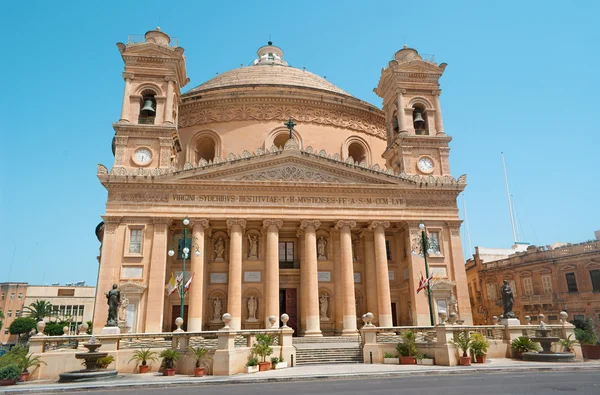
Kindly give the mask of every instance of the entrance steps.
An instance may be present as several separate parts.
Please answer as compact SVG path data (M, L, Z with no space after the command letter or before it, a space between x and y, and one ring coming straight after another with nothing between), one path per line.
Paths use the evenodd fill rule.
M296 365L324 364L345 363L363 363L363 355L359 336L340 336L338 337L316 337L294 338L293 343L296 349Z

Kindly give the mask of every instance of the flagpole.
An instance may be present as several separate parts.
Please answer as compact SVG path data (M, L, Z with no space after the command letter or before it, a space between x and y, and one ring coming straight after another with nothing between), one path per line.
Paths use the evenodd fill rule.
M434 319L432 306L432 302L431 287L429 277L429 271L427 259L427 241L425 233L425 228L423 227L421 236L422 248L424 259L426 275L427 287L428 302L429 306L429 311L431 326L434 326Z
M180 287L180 317L184 319L184 300L185 294L184 296L185 278L185 267L186 259L188 254L184 251L187 246L187 226L185 226L183 231L184 231L183 243L184 247L183 259L182 272L182 279Z

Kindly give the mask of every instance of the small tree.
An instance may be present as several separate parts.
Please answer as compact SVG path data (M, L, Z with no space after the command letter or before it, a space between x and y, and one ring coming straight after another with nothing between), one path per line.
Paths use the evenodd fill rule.
M65 321L62 321L58 322L48 322L44 330L44 333L49 336L58 336L63 335L63 327L65 326L69 326L69 323Z
M8 329L11 334L18 335L20 341L26 342L29 337L29 333L36 328L36 323L35 319L28 317L17 317L11 324Z
M23 311L27 313L27 316L36 320L36 322L43 321L47 317L51 317L53 313L53 305L49 302L45 300L37 300L28 306L23 308Z
M273 352L271 345L273 341L273 336L265 334L258 334L255 342L252 349L253 353L254 354L262 357L262 362L266 362L266 357L272 354Z

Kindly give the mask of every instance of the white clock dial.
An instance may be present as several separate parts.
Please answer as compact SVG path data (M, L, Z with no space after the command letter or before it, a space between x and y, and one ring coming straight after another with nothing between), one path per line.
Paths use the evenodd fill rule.
M152 159L152 151L146 148L140 148L135 151L135 156L134 154L135 161L139 164L144 165L150 163Z
M423 157L418 160L418 169L422 171L423 172L431 172L433 169L433 161L429 158Z

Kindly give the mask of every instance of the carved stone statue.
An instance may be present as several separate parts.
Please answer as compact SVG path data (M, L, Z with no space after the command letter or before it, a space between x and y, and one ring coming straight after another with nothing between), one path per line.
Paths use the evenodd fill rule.
M317 245L318 259L321 260L325 260L327 259L327 255L326 250L327 242L324 237L321 236L318 241Z
M248 310L248 321L255 321L257 320L256 316L257 310L257 301L255 297L251 296L248 300L247 304Z
M119 308L118 321L121 322L126 322L127 320L127 308L129 304L129 299L125 296L124 295L121 299L121 304L120 302Z
M253 259L257 259L258 257L258 236L254 235L248 235L248 258Z
M320 314L320 318L323 319L328 319L327 313L328 307L328 295L324 294L320 296L319 300Z
M503 284L501 287L502 300L503 304L503 308L504 312L502 318L517 318L512 310L514 302L514 296L511 288L507 280L503 280Z
M219 260L221 261L224 259L225 245L224 241L222 237L219 237L215 243L214 248L215 260Z
M218 297L213 300L213 321L217 322L221 320L222 303L220 299Z
M452 290L451 293L447 300L447 313L449 314L454 313L458 314L457 304L457 300L455 295L454 294Z
M356 239L353 239L351 243L352 249L352 257L354 262L356 262L358 260L357 255L358 244Z
M109 327L114 327L118 326L118 307L120 303L120 292L118 288L117 284L113 284L113 286L111 290L105 293L107 299L107 303L109 307L108 310L108 316L106 326Z

